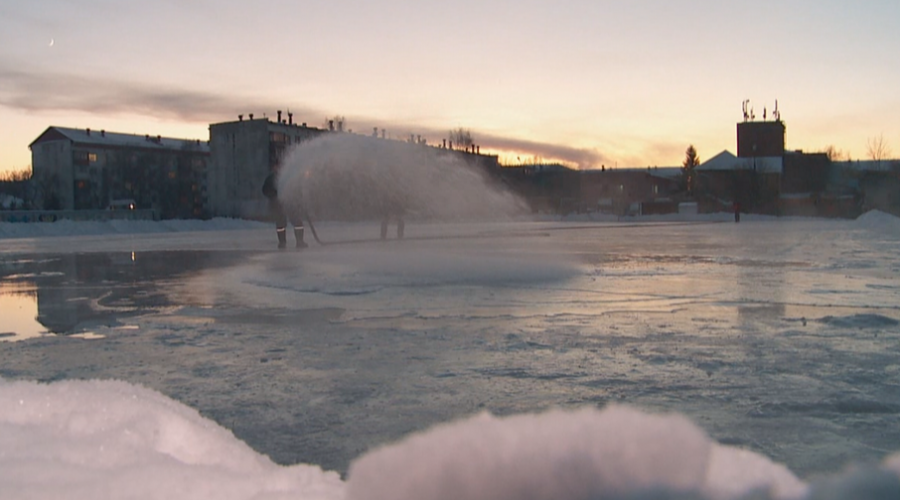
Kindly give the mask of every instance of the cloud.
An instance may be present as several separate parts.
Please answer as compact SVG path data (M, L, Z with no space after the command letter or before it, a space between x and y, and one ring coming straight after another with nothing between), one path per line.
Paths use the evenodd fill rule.
M476 129L470 129L475 144L482 150L489 150L507 152L511 152L524 157L536 157L548 162L557 161L575 165L581 169L599 168L601 164L611 165L613 161L610 157L595 149L579 148L569 146L498 135L481 133ZM387 128L394 132L394 136L404 137L413 134L440 141L448 136L452 126L445 129L438 129L433 127L394 123L386 127L384 123L370 118L352 118L353 130L370 130L374 127Z
M0 66L0 105L25 111L76 111L97 114L116 114L123 113L144 115L161 118L207 123L231 117L244 110L263 109L276 109L271 104L262 102L250 102L244 98L233 96L226 96L208 92L154 86L121 81L99 80L76 75L52 74L39 74ZM321 113L311 109L295 111L306 113Z
M539 157L572 163L583 169L598 167L602 164L608 164L612 162L609 157L594 149L577 148L563 145L546 143L505 137L486 135L488 136L479 136L478 143L493 149L515 151Z
M315 107L302 104L288 107L282 102L277 103L238 95L226 95L205 91L145 84L118 80L100 79L74 74L48 73L14 68L8 64L0 64L0 106L30 112L47 112L70 111L94 114L130 114L197 123L210 123L233 119L239 114L255 113L259 116L279 110L290 111L297 117L309 116L322 117L322 125L329 113ZM595 149L587 149L504 136L480 133L476 130L471 130L476 143L482 150L513 152L518 155L541 158L547 161L559 161L576 165L580 168L590 168L613 163L608 157ZM389 130L392 137L407 137L411 135L420 135L432 141L439 141L448 136L451 127L440 129L436 127L390 122L369 117L350 117L345 128L364 134L374 128Z

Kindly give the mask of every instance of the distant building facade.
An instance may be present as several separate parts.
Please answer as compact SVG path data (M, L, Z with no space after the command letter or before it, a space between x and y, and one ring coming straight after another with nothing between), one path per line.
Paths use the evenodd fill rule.
M502 168L505 183L512 188L526 201L533 212L566 214L595 212L619 215L633 215L678 212L679 169L670 167L658 168L642 168L577 170L558 164L536 164Z
M199 140L179 139L108 132L104 130L79 129L51 126L29 145L32 153L33 185L36 207L48 210L88 210L107 209L126 200L136 208L155 210L161 218L202 218L208 216L206 192L206 173L210 156L208 144Z
M774 121L745 121L737 124L737 141L738 157L742 158L761 157L775 157L783 155L785 148L785 136L786 128L783 122L779 119Z
M295 124L291 113L286 114L286 120L278 110L276 122L266 118L254 118L251 113L246 120L241 114L237 121L210 124L210 140L211 162L208 174L209 202L211 212L218 216L258 219L265 218L267 213L266 201L261 192L262 185L266 177L282 160L286 152L291 146L316 137L328 131L308 126L304 123Z
M775 215L793 215L839 217L855 217L862 211L863 187L857 176L849 175L850 171L831 161L825 153L805 153L799 150L790 151L785 148L785 124L777 117L774 121L745 121L737 125L737 157L727 151L722 152L697 167L699 189L696 194L702 211L728 210L735 202L745 211Z

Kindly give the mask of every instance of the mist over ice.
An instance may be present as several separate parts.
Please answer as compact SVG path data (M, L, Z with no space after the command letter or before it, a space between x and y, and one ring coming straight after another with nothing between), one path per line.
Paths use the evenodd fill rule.
M278 187L281 199L289 209L305 208L312 217L324 220L355 220L378 219L387 216L401 216L423 220L451 221L496 220L524 213L527 205L496 179L491 179L477 166L468 163L461 152L370 137L347 134L329 134L297 145L284 158L279 172Z

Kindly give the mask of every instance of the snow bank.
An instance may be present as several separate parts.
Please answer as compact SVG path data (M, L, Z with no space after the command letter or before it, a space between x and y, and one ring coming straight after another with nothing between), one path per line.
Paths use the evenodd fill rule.
M229 431L200 416L197 411L153 391L120 381L11 382L0 379L0 498L66 498L72 500L103 498L220 500L237 499L406 500L475 499L583 500L605 498L690 498L716 500L751 498L826 500L900 498L900 453L888 458L882 466L855 469L807 486L784 467L755 453L715 443L685 417L676 414L652 415L630 407L613 405L601 410L591 408L498 418L485 413L460 422L443 425L365 454L352 463L346 483L336 474L310 465L280 466L249 448Z
M538 415L520 415L500 419L484 413L461 423L447 425L370 453L354 462L349 471L348 500L450 500L483 499L503 500L532 499L586 499L630 496L659 491L687 492L714 498L735 498L754 490L764 490L779 498L800 497L807 487L785 468L753 453L715 444L697 427L680 415L650 415L628 407L612 405L603 410L588 408L572 412L558 410Z
M859 216L856 220L857 226L862 228L887 230L891 229L896 230L900 230L900 218L890 214L876 210L871 210Z
M287 467L278 466L234 437L231 432L200 416L198 412L151 390L117 381L64 381L46 385L29 382L9 382L0 380L0 499L63 498L72 500L106 498L165 499L273 499L284 498L339 499L344 487L337 473L306 465Z

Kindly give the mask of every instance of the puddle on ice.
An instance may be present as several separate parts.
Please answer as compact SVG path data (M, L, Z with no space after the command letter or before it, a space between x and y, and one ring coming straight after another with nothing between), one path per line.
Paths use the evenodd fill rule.
M35 289L28 287L21 287L0 282L0 308L3 318L0 324L0 341L18 341L41 336L49 333L46 327L37 320L38 312L37 293Z
M202 268L212 268L239 257L233 254L222 255L208 252L131 252L62 254L38 259L16 258L0 262L0 341L15 342L38 337L58 335L88 340L103 339L106 335L96 330L123 331L138 330L140 326L126 323L127 317L157 312L174 306L160 282L181 277Z

